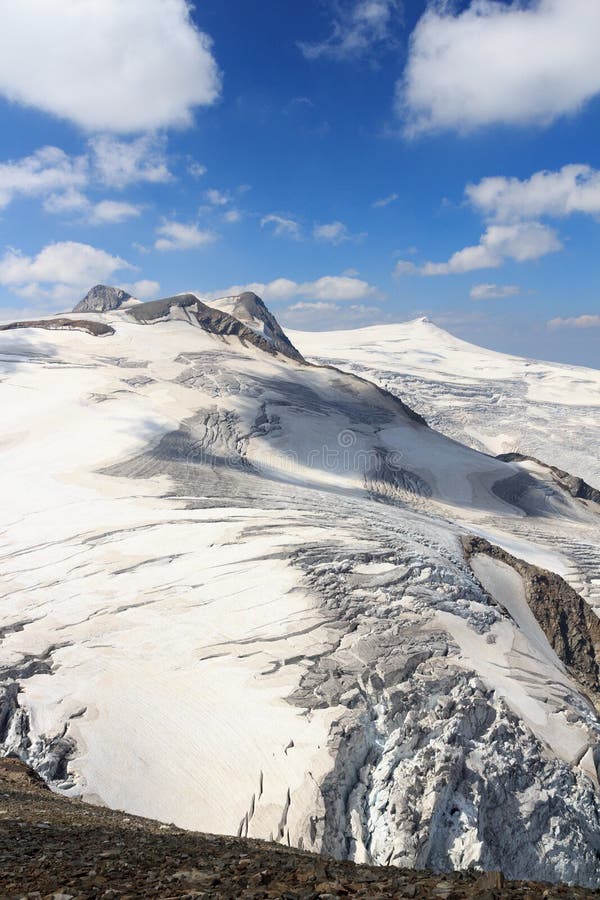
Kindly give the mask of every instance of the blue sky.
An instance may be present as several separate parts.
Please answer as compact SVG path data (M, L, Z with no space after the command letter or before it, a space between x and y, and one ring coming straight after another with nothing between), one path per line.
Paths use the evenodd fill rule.
M142 299L192 289L210 296L252 284L287 326L311 330L392 322L425 315L459 336L507 352L596 366L600 364L600 159L600 5L586 0L432 3L421 0L201 0L193 5L177 0L0 0L0 303L2 317L68 309L97 281L124 285Z

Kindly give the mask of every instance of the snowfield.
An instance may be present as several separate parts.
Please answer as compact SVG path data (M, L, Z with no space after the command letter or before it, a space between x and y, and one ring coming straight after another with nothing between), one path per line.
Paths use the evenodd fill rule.
M15 752L37 768L57 791L190 828L268 838L358 861L449 869L474 865L514 876L600 885L600 740L598 660L571 656L536 619L528 602L528 585L513 567L480 553L465 559L461 538L477 534L521 559L562 576L565 591L577 591L581 645L592 646L600 598L600 506L564 491L544 470L498 460L468 444L499 452L513 446L598 482L599 372L510 359L464 345L425 322L331 335L291 335L297 353L264 307L230 298L207 309L190 294L161 305L135 304L75 316L108 326L105 335L48 326L49 319L0 334L0 497L0 731L4 752ZM340 366L334 369L305 363L299 353ZM441 428L429 428L410 407Z
M405 401L424 416L432 427L472 447L494 455L517 451L579 475L600 490L600 458L596 451L600 426L600 370L513 357L481 348L454 337L424 318L408 322L335 332L288 332L291 339L306 357L322 364L328 363L363 376L402 396Z

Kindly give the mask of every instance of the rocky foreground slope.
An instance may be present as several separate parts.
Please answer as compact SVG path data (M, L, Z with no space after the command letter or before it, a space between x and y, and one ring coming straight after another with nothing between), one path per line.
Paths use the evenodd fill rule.
M256 900L331 900L335 898L428 898L454 900L507 898L535 900L600 896L585 889L529 883L506 882L499 873L467 873L444 876L432 873L352 865L263 842L186 832L177 828L68 800L51 793L35 773L16 760L0 760L0 895L8 900L50 898L107 898L220 898Z
M252 294L208 304L190 293L142 304L102 289L77 313L51 317L0 332L0 594L0 742L63 794L198 831L262 839L355 862L406 868L502 870L506 877L600 886L599 684L600 507L569 489L571 481L532 461L500 461L437 432L398 395L353 373L307 363L302 347L283 339L273 317ZM563 639L563 602L569 603L568 640Z

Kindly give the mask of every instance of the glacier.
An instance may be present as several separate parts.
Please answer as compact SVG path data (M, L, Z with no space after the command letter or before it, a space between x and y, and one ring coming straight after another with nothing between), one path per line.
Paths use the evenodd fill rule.
M4 753L15 753L36 768L56 791L191 829L269 839L351 860L448 870L472 865L522 878L600 885L600 687L595 623L600 609L600 505L569 493L547 467L535 461L494 458L515 449L597 484L598 372L525 361L471 348L423 321L375 333L285 334L259 298L249 295L209 303L190 293L143 304L126 297L109 303L101 291L97 306L0 330L1 488L0 738ZM567 603L572 641L559 640ZM534 587L552 584L541 602Z

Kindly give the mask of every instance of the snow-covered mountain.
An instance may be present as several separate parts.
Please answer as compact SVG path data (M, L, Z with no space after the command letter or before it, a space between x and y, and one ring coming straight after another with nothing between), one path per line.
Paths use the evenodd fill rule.
M289 332L291 338L307 357L323 363L330 363L368 378L400 395L416 409L424 414L431 426L470 446L492 454L519 452L581 476L600 489L600 456L597 451L600 426L600 370L514 357L481 348L456 338L424 318L413 321L346 331L313 333Z
M284 335L273 316L253 295L207 304L191 293L148 303L124 302L11 326L0 332L1 490L0 736L5 752L16 752L63 792L191 828L267 838L360 861L450 869L474 864L518 876L600 885L600 719L600 507L536 462L498 460L429 427L442 413L424 391L399 391L402 356L380 345L371 369L357 350L360 376L304 360L318 355L351 365L329 336ZM562 410L577 377L584 383L594 374L570 368L570 382L547 378L546 397ZM444 364L422 347L421 381L442 383ZM370 369L397 375L380 386L362 376ZM510 379L509 361L498 355L495 380ZM449 336L446 353L458 370L460 351ZM464 358L461 379L474 381L472 360ZM565 470L565 457L531 453ZM472 393L485 395L483 376Z

